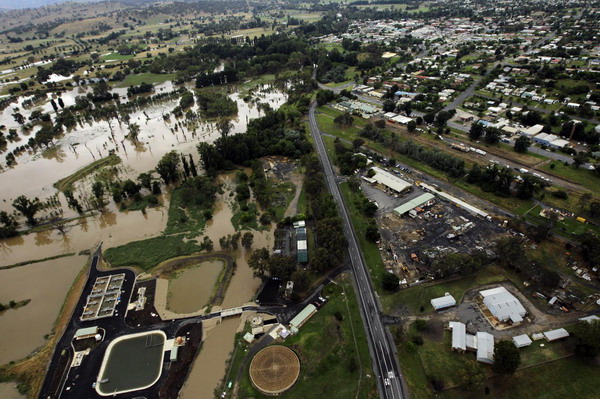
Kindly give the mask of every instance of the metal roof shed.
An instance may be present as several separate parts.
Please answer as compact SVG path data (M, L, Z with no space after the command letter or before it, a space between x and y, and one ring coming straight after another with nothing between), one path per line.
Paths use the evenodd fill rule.
M93 327L82 328L78 329L75 333L74 338L77 340L93 337L98 333L98 326L91 326Z
M559 328L561 329L557 329L545 332L543 334L547 341L550 342L562 339L567 337L570 335L568 331L563 328Z
M289 322L292 330L295 328L298 329L316 312L316 308L313 304L309 304Z
M494 338L491 334L484 332L477 332L476 336L477 340L477 361L489 364L492 364L494 360Z
M401 205L393 210L396 215L401 216L405 214L411 210L417 207L421 206L434 199L436 197L430 193L425 193Z
M600 317L599 317L595 315L590 315L590 316L579 318L580 321L585 321L589 323L591 323L597 320L600 320Z
M448 294L441 297L435 298L430 301L435 310L439 310L447 308L456 305L456 301L454 297L452 295Z
M532 341L527 334L523 334L523 335L516 336L512 338L512 340L514 344L517 348L525 347L531 345Z
M460 322L449 322L449 326L452 330L452 349L465 352L466 348L466 325Z
M397 192L401 193L410 188L412 184L407 182L400 178L382 169L377 167L373 167L372 170L376 173L373 177L374 180L383 185Z

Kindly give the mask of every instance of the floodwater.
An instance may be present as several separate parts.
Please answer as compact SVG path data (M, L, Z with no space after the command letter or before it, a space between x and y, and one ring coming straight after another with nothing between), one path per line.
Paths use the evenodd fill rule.
M232 319L224 319L222 324L208 331L203 346L194 363L187 380L180 394L180 398L212 398L214 390L226 373L226 362L229 358L234 344L234 337L240 323L239 317ZM224 309L240 306L252 300L261 283L260 279L254 277L253 271L248 264L248 260L253 249L265 247L271 249L273 245L273 225L268 231L251 231L254 235L254 241L251 251L246 251L242 246L235 252L236 260L236 270L226 292L222 307ZM228 195L234 187L233 182L234 174L220 176L225 188L223 193L218 196L217 201L218 205L213 216L213 220L208 223L205 234L213 240L216 249L218 249L218 240L225 235L234 233L235 229L231 223L232 212L231 205L233 198Z
M177 313L187 314L197 311L207 304L214 290L215 284L219 275L225 266L223 260L213 260L211 261L205 261L176 272L176 274L169 282L169 290L167 304L167 309Z
M240 323L240 318L236 317L234 318L224 319L221 324L215 327L209 331L202 345L201 350L194 362L185 383L180 392L179 397L183 399L214 398L214 390L221 379L225 376L226 370L226 362L234 348L234 337Z
M120 124L114 118L111 122L101 121L79 125L56 141L55 147L45 151L25 152L17 158L17 165L0 173L0 184L3 188L0 198L0 210L13 211L11 204L13 199L22 194L31 197L46 198L57 192L52 184L98 159L108 156L110 151L116 152L128 174L123 178L131 177L135 178L139 174L153 169L163 155L172 150L187 154L194 154L197 163L196 144L202 141L211 142L220 136L213 121L200 119L194 131L186 127L178 127L187 125L185 118L177 119L171 116L170 120L164 121L163 115L171 112L178 103L178 99L149 106L130 114L130 122L140 125L139 144L134 144L125 137L130 133L125 123ZM288 98L283 92L265 86L253 91L253 101L245 102L236 91L228 96L238 104L238 116L232 120L233 126L232 134L244 132L249 120L263 115L256 102L267 104L274 109L278 109ZM29 98L20 98L18 102L10 105L0 113L0 124L6 125L7 129L16 128L19 132L19 140L8 144L5 154L27 143L28 139L35 136L38 126L28 132L23 132L12 116L16 108L27 119L33 110L38 109L55 115L48 97L47 101L31 108L23 108L23 101ZM88 89L78 87L61 95L66 107L74 104L76 95L86 95ZM169 82L157 87L156 92L174 90L173 84ZM125 96L127 89L113 89L113 91ZM196 104L190 110L198 112Z
M103 249L125 244L129 242L158 235L165 228L167 219L167 210L165 206L154 209L147 209L145 214L140 211L122 212L108 211L102 214L80 219L67 224L64 235L56 230L51 230L0 240L0 265L10 265L21 262L49 257L67 253L73 253L92 248L101 242L103 243Z
M31 303L17 309L9 309L0 315L0 365L23 358L45 343L44 335L51 333L55 321L64 302L67 293L77 275L87 263L88 258L84 256L72 256L33 264L26 266L0 271L0 302L5 304L12 300L18 301L30 299Z
M17 389L16 387L16 383L10 382L6 382L8 383L0 383L0 398L5 399L23 399L27 398L25 396L20 394Z

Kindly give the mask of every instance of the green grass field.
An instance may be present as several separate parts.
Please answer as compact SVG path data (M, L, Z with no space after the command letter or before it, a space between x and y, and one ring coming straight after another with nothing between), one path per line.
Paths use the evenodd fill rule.
M571 166L565 166L563 162L553 161L555 162L544 164L540 169L542 170L574 182L582 185L594 193L600 193L600 175L594 172L581 167L577 169ZM551 167L552 163L555 167Z
M442 296L447 292L454 296L457 302L460 302L466 291L473 287L503 281L509 279L517 285L521 284L521 279L500 267L494 265L490 265L476 273L462 278L450 281L444 281L439 283L435 281L400 290L396 293L386 295L381 298L384 312L392 313L405 306L408 310L414 314L419 314L435 311L430 303L431 299ZM424 311L420 312L422 306Z
M176 74L164 74L144 73L140 73L142 74L128 75L124 81L118 84L118 87L127 87L139 85L143 83L148 83L157 84L166 82L171 80L175 78Z
M176 235L172 236L161 236L144 240L132 242L118 247L110 248L104 252L105 259L109 262L112 267L131 266L139 267L144 270L149 270L165 260L179 256L189 255L201 250L200 246L194 241L184 240L184 235Z
M366 229L370 222L361 212L357 205L361 198L358 194L352 192L346 182L339 185L339 186L351 218L365 260L369 269L374 288L379 292L383 291L381 284L382 276L386 271L377 244L367 240L365 236ZM363 195L361 190L360 195Z
M204 212L208 210L191 204L184 208L182 196L182 192L180 188L177 188L172 191L170 204L168 212L168 221L165 229L164 234L170 234L186 232L192 232L193 237L202 232L206 223Z
M285 393L282 397L291 399L300 398L314 398L325 397L329 399L366 398L377 398L377 394L367 342L354 291L347 275L337 280L338 285L330 284L325 288L324 294L329 300L314 316L301 327L299 333L286 339L282 344L291 348L299 355L301 363L300 377L292 389ZM251 384L247 368L240 382L239 397L246 398L269 398L255 390Z
M123 55L116 53L111 53L100 57L100 60L108 61L121 60L127 60L133 58L134 56L130 54L131 55Z

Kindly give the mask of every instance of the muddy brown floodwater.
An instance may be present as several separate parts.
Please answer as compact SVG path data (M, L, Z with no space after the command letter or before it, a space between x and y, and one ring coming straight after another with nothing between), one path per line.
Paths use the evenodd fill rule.
M76 276L86 264L88 257L82 256L72 256L0 271L0 302L5 304L12 300L19 301L31 299L31 303L17 309L9 309L0 315L0 364L4 364L24 357L45 343L44 335L51 333L55 321L64 302L66 295Z
M9 382L11 383L0 383L0 398L5 399L23 399L27 398L25 396L20 394L17 389L15 383Z
M188 267L182 270L177 272L169 282L167 308L173 312L182 314L191 313L199 310L207 304L212 294L219 275L225 266L223 261L219 260L205 261Z
M226 373L226 363L233 348L235 334L240 324L240 318L226 319L219 325L205 333L206 339L193 365L187 380L179 396L185 399L212 398L214 390ZM240 306L250 301L260 286L261 280L255 277L247 262L252 250L247 251L241 247L233 254L236 258L236 269L225 295L222 307L224 309ZM212 220L207 225L205 234L211 238L217 248L219 238L236 232L230 220L233 215L231 208L231 203L234 199L228 195L234 187L233 181L235 174L229 174L219 177L225 188L224 193L219 195L217 199L218 204ZM252 231L254 238L253 249L265 247L269 249L273 248L273 225L268 231Z

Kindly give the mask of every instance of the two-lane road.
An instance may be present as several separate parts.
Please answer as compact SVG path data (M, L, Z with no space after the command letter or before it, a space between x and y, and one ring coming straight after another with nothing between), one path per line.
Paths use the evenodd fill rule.
M335 180L335 176L322 139L315 117L315 111L316 103L312 102L309 111L309 124L319 157L323 166L326 179L327 186L339 208L344 227L344 232L348 242L348 249L357 290L357 294L362 317L364 322L375 373L382 399L402 399L406 397L402 382L402 376L396 360L393 341L382 322L380 316L379 304L373 291L367 267L358 245L354 230L339 189Z

